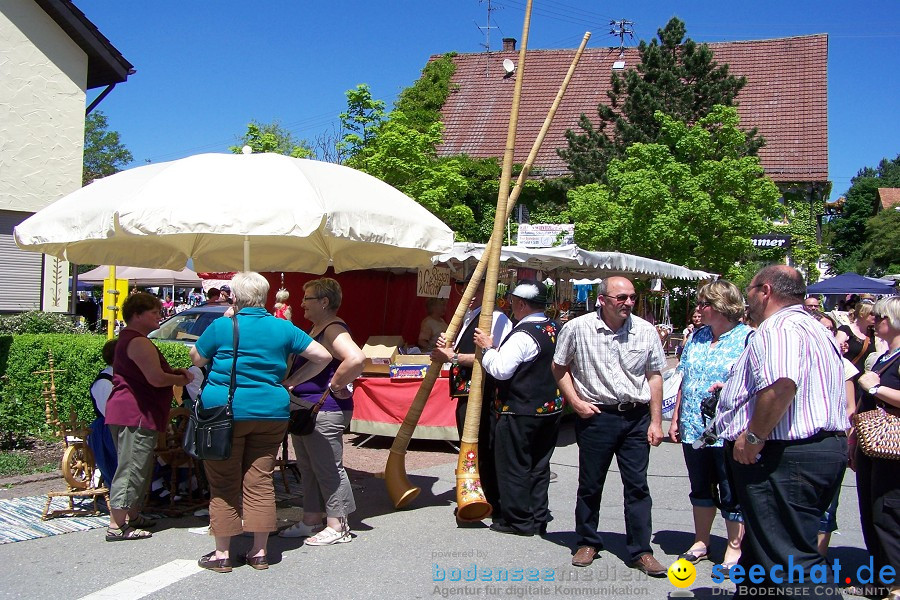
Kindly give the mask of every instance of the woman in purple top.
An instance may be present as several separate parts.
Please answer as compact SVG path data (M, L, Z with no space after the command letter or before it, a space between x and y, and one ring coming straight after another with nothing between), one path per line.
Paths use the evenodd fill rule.
M116 446L118 465L110 486L110 524L106 536L107 542L148 538L152 535L143 529L156 524L138 513L139 508L146 494L152 472L154 452L159 432L165 431L173 396L173 385L185 386L194 379L187 369L172 369L155 345L147 338L147 334L158 328L162 305L158 297L145 293L136 293L129 296L123 304L122 314L127 326L121 331L113 360L113 388L106 406L106 422Z
M330 278L322 278L305 283L302 305L305 318L312 322L311 336L328 350L334 359L319 375L293 388L294 383L298 381L297 372L306 361L301 357L296 357L291 373L284 383L293 392L295 404L316 404L327 390L328 395L319 412L313 433L303 436L292 436L303 487L303 521L279 533L283 537L308 537L306 544L310 546L327 545L352 541L347 517L356 507L350 482L342 463L343 447L343 434L352 417L352 383L362 372L365 356L350 336L346 323L336 315L342 300L342 292L338 282Z

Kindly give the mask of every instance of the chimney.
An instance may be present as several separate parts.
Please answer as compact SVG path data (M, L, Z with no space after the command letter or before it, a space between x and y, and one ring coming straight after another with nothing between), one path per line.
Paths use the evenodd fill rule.
M503 46L502 47L502 51L509 51L513 52L516 51L516 38L503 38L502 41Z

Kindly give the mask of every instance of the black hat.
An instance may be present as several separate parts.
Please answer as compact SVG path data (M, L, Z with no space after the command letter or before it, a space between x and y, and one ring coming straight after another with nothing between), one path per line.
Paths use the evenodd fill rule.
M534 304L546 305L548 302L548 289L546 285L538 280L520 280L516 286L509 294Z

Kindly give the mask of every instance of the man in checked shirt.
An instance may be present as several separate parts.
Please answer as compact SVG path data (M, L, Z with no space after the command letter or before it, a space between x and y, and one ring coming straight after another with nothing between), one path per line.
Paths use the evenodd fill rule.
M716 431L726 442L726 454L746 527L739 564L747 572L754 564L764 567L763 581L755 585L746 578L738 584L735 598L766 597L809 598L826 597L821 587L810 581L811 569L827 570L829 582L834 582L833 572L816 549L819 520L839 487L847 462L847 417L841 356L832 336L801 306L807 289L802 274L787 265L771 265L757 272L746 292L750 319L759 325L723 387L716 417Z

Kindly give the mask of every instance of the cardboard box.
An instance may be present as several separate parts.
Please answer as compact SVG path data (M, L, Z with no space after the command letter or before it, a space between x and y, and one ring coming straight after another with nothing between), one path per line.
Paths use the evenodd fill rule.
M371 336L363 347L362 350L366 357L363 371L363 375L389 375L390 371L390 367L396 356L399 356L399 346L404 343L402 336Z
M400 355L398 354L394 359L392 364L399 365L423 365L427 366L430 365L431 361L430 355L426 354L408 354Z
M422 379L425 377L428 367L427 365L411 364L391 364L389 368L390 377L393 379Z

